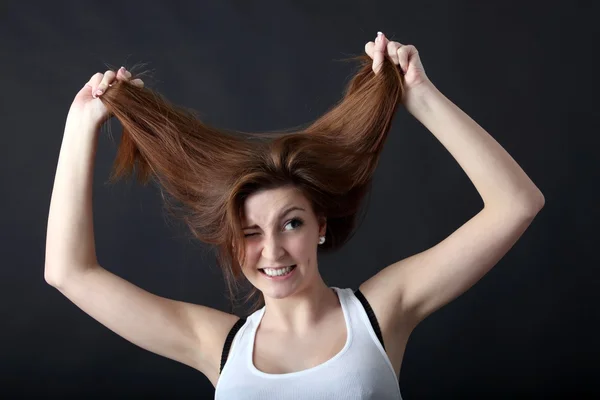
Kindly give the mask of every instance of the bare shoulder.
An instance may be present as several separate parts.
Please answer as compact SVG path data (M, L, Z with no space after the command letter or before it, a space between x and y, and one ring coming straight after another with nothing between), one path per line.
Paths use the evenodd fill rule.
M368 302L376 316L379 325L383 333L385 332L398 331L400 327L398 322L403 320L402 318L398 318L398 310L394 303L390 301L384 290L381 289L381 284L376 278L372 278L360 284L359 289ZM406 324L403 330L410 328L411 324L405 320Z
M197 305L191 305L190 316L193 322L197 337L201 338L202 348L200 352L201 358L196 368L206 376L215 387L220 373L220 366L222 353L227 336L234 325L241 318L235 315L213 308Z
M386 351L397 377L400 373L404 354L408 340L415 326L414 322L409 318L398 318L398 310L394 305L385 295L383 290L380 290L378 283L375 279L369 279L358 287L371 307L374 313L380 328Z

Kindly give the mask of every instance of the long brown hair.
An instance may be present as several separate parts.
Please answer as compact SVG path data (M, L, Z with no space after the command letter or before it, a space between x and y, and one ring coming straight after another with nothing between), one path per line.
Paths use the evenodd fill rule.
M372 59L365 54L346 59L360 62L357 71L347 85L343 98L326 113L305 128L296 128L274 132L253 133L220 129L204 124L193 110L174 105L158 93L148 88L139 88L128 82L118 81L100 99L120 122L123 129L110 180L114 182L123 176L136 174L139 182L145 184L153 177L159 185L168 213L185 222L196 239L215 246L217 262L225 278L233 312L237 292L242 284L248 283L241 269L245 259L244 235L241 226L244 200L256 191L291 185L299 189L309 200L316 215L327 218L326 242L318 248L324 252L334 251L346 243L354 234L365 196L370 192L371 181L393 119L403 93L403 81L400 69L387 57L379 73L372 72ZM250 313L264 306L264 297L258 289L253 286L244 298L244 304L256 297Z

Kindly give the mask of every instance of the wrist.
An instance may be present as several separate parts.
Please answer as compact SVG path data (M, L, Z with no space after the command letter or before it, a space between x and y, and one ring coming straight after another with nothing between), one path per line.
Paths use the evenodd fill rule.
M100 125L94 122L90 122L94 120L84 115L68 115L66 120L65 127L65 135L70 134L81 136L83 135L88 136L97 136L97 132L100 130Z
M410 114L414 115L420 111L428 107L427 103L429 98L439 90L435 86L431 81L426 81L407 91L404 97L405 98L404 103L405 107Z
M98 140L98 135L99 127L92 123L84 119L74 118L70 118L66 123L62 139L61 152L66 152L70 154L77 154L82 156L85 158L90 154L94 154L96 150Z

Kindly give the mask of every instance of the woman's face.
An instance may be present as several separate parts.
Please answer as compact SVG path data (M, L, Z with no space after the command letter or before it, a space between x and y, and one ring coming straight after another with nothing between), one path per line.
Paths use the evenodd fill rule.
M254 193L246 199L244 206L242 226L245 237L246 263L242 266L242 270L248 280L266 296L274 298L283 298L310 284L318 273L316 256L319 236L325 235L326 226L325 221L320 227L316 216L313 212L310 203L298 189L289 186ZM297 265L286 279L270 279L261 269L268 267L280 267Z

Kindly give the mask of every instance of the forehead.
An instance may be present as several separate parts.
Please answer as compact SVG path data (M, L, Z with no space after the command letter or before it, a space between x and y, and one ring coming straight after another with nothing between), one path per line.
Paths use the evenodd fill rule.
M301 207L308 211L309 203L305 197L298 189L291 187L284 187L280 188L265 190L254 193L245 199L243 210L243 219L246 221L250 220L267 222L276 218L280 212L292 206Z

